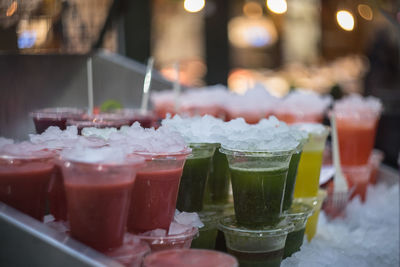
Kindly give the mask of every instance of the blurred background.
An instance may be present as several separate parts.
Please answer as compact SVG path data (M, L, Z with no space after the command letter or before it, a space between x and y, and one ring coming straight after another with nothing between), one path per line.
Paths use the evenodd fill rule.
M272 95L283 97L294 88L306 88L322 94L331 94L336 98L352 92L376 96L384 102L384 113L379 124L377 147L387 153L386 161L395 166L400 146L400 2L395 0L236 0L158 0L140 1L118 0L0 0L0 79L2 83L1 96L5 99L13 89L32 84L36 89L46 83L51 90L61 92L65 83L86 90L84 84L74 83L71 73L85 62L80 58L100 49L143 63L152 55L155 59L155 67L161 74L160 81L175 79L174 62L180 62L180 83L188 87L197 87L216 84L225 84L233 91L242 93L258 84L263 84ZM0 115L0 122L9 120L11 105L25 103L15 95L13 102L3 109ZM79 65L74 65L73 60L80 61ZM96 90L109 90L105 87Z

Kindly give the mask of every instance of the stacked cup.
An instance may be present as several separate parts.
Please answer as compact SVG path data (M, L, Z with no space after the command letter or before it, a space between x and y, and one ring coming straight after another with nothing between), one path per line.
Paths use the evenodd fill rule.
M254 126L245 126L233 121L229 122L227 126L229 135L226 134L219 151L227 156L232 182L235 215L226 217L220 221L219 227L224 233L228 252L236 256L241 266L279 266L282 260L287 234L293 231L294 227L291 218L283 211L283 207L289 164L293 154L301 143L295 138L286 125L281 123L274 118L267 119Z
M162 125L180 133L192 149L192 155L188 157L184 167L182 178L179 189L177 205L178 210L186 212L198 212L201 219L205 226L199 229L199 236L194 240L193 247L207 249L214 249L217 235L217 221L222 215L224 209L210 209L210 195L213 194L214 198L219 200L219 203L223 205L228 203L229 183L229 176L226 176L227 172L227 163L225 155L220 154L215 151L219 144L218 144L224 122L220 119L207 115L202 117L184 118L177 115L173 118L168 118L162 121ZM211 186L217 184L216 186Z
M308 135L308 141L304 143L298 167L297 175L294 193L294 198L303 203L314 206L314 213L319 214L319 210L322 206L318 204L319 181L323 155L326 140L329 133L329 128L317 123L296 123L291 127L306 132ZM315 232L317 230L315 229L307 231ZM312 225L316 227L317 223Z
M175 211L177 200L179 187L186 159L191 153L191 149L187 147L182 137L177 133L169 130L163 127L156 129L145 129L139 126L139 123L135 123L129 127L122 127L120 131L111 133L108 137L108 141L111 146L119 147L124 146L130 155L137 155L145 158L146 166L140 169L137 173L136 181L133 187L129 212L127 228L135 237L148 243L152 251L162 250L170 248L186 248L190 247L191 241L198 231L196 227L189 226L181 227L177 230L173 228L173 220L176 216Z
M359 195L362 201L365 202L367 187L372 173L373 165L370 164L370 160L373 156L373 150L377 126L382 109L382 105L379 99L372 97L363 97L359 95L353 94L335 102L332 113L336 118L339 143L340 157L343 171L348 181L349 187L354 187L352 197Z

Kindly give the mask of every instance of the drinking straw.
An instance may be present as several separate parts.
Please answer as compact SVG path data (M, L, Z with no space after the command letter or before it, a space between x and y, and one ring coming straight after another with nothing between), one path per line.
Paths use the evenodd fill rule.
M87 61L87 72L88 90L88 114L91 115L93 114L93 80L92 63L92 59L90 56Z
M177 62L174 64L175 74L175 78L174 82L173 87L175 102L175 112L178 113L180 104L179 101L179 99L181 91L181 86L179 81L180 77L179 72L180 67L179 62Z
M149 99L150 89L152 74L153 66L154 62L154 58L152 57L151 56L148 60L147 65L145 77L143 87L143 92L141 106L141 112L144 113L148 110L148 103Z

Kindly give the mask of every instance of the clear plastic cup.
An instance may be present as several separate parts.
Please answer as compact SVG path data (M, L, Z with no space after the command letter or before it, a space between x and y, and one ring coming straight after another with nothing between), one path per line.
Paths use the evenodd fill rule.
M329 128L325 127L323 131L317 132L313 132L309 133L309 140L304 144L298 167L295 187L294 194L294 198L314 198L318 195L320 173L325 145L326 140L329 133ZM297 124L300 130L308 124Z
M187 158L184 167L182 177L180 183L176 208L180 211L193 212L197 212L202 210L206 184L210 171L212 159L216 146L216 144L200 143L193 143L189 145L192 150L192 154Z
M45 213L46 203L46 196L49 182L53 174L54 166L54 154L46 151L35 151L31 153L27 153L23 151L13 153L7 149L0 150L0 201L42 222ZM14 147L14 145L6 145ZM16 146L21 146L18 143Z
M283 258L290 257L294 253L301 250L300 249L303 243L304 238L307 219L312 215L313 211L313 207L302 203L298 203L294 202L290 208L285 213L288 219L293 223L294 229L290 232L289 232L286 240Z
M188 149L180 153L168 154L151 154L135 153L146 158L147 165L138 171L135 183L132 190L131 203L129 210L128 227L128 231L135 233L144 232L158 228L168 230L175 212L179 186L186 158L190 154L190 150Z
M284 251L285 243L288 234L293 228L292 223L286 219L282 220L277 224L269 226L248 228L239 225L234 216L229 216L220 221L219 225L219 229L224 232L228 252L238 259L240 266L275 266L279 267L281 263Z
M130 124L130 120L125 117L125 116L118 114L99 114L97 115L93 115L91 116L87 115L79 119L68 119L66 123L67 123L67 126L76 126L78 129L78 134L81 134L83 128L91 127L98 128L111 128L111 127L119 129L123 126L127 125L128 127Z
M256 124L263 118L264 118L268 117L269 113L268 115L265 111L259 110L251 110L253 111L247 110L248 111L240 110L236 110L233 108L229 108L228 115L228 116L231 120L234 119L238 118L242 118L249 124Z
M369 164L371 167L372 168L370 177L369 182L371 184L376 184L378 180L378 172L381 164L384 158L384 154L382 151L375 149L374 149L371 154L369 160Z
M123 108L125 109L120 109L115 111L115 114L119 114L124 116L125 118L129 120L129 125L131 125L135 122L139 122L141 126L141 127L146 128L156 127L157 125L157 116L154 111L149 110L145 111L139 110L141 109L137 109Z
M235 213L238 223L250 227L264 225L270 225L279 221L281 216L286 180L291 157L294 151L260 152L251 152L230 150L222 147L219 152L226 154L228 159L231 176L234 204Z
M189 266L194 267L239 267L237 260L233 257L227 254L219 252L209 250L195 249L174 249L172 250L168 250L151 254L145 258L143 266L146 267L158 267L162 266L185 267Z
M288 124L301 123L305 122L312 123L322 123L324 115L324 113L323 112L309 113L303 113L300 111L293 113L284 109L278 109L274 111L274 115L280 120L285 122Z
M50 214L54 217L56 221L67 221L68 217L67 216L67 203L65 189L63 180L64 180L60 164L61 164L60 157L59 153L63 150L60 149L54 151L57 159L55 163L54 174L50 181L48 190L49 210ZM87 141L92 140L90 144L85 144L89 147L95 148L99 148L104 146L107 144L103 140L95 138L86 138ZM67 149L69 148L64 148L64 150ZM74 144L69 144L72 146Z
M149 254L151 250L147 243L130 237L125 236L124 243L121 247L105 253L105 255L109 257L127 267L141 267L143 262L144 257Z
M218 221L223 215L222 213L215 211L203 211L198 213L199 216L204 225L202 228L199 228L199 235L192 240L191 248L204 249L215 249L217 235L218 233Z
M296 200L294 201L299 201L305 204L312 205L314 209L312 215L308 218L305 231L307 238L308 242L311 242L317 231L318 220L320 211L323 203L325 199L327 196L327 192L324 190L319 190L317 196L318 197L313 200L309 199L302 199Z
M296 150L293 154L290 160L288 172L287 177L284 194L283 206L283 210L288 210L291 206L293 202L294 194L294 189L295 187L298 168L302 152L303 147L302 143Z
M63 157L61 160L61 165L67 199L68 214L71 230L71 236L93 248L103 252L121 246L126 229L131 193L137 169L143 166L144 159L139 157L131 157L121 161L105 163L99 162L86 162L80 159L76 160L70 159Z
M152 252L170 249L181 248L190 248L193 238L198 234L198 230L196 227L192 227L187 231L183 233L179 234L162 236L152 236L141 234L135 234L134 236L142 241L146 242L150 247Z
M335 102L334 108L332 112L336 118L341 164L349 166L362 165L367 164L371 153L374 146L377 126L382 108L379 100L368 97L367 99L357 95L350 95L350 96L339 101Z
M350 188L354 188L350 198L351 199L358 195L359 196L360 196L362 202L365 202L366 198L367 190L372 170L372 166L368 164L367 165L361 166L353 166L351 167L347 166L343 166L342 169L343 173L345 176L347 180L349 187Z
M218 144L212 159L212 164L207 182L205 195L204 202L206 204L214 205L227 204L229 201L229 193L231 184L230 179L229 165L225 154L219 152L220 144Z
M35 125L36 131L39 134L43 133L48 127L53 126L57 126L62 130L66 130L66 123L68 119L78 119L82 117L85 113L85 109L71 108L45 108L47 109L42 109L31 112L30 116L33 120Z

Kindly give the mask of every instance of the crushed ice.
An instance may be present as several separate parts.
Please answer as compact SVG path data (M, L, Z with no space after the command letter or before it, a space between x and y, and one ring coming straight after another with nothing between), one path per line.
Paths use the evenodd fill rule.
M357 197L347 206L347 217L344 219L338 219L328 222L323 211L320 215L317 236L309 243L305 241L300 252L295 253L292 257L288 258L282 262L281 267L297 266L301 267L340 266L355 266L359 267L376 266L399 266L399 184L389 187L383 184L368 187L368 196L367 200L363 205Z

